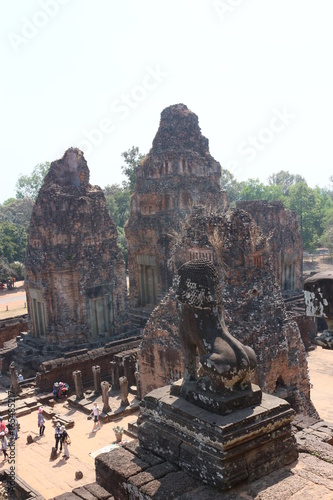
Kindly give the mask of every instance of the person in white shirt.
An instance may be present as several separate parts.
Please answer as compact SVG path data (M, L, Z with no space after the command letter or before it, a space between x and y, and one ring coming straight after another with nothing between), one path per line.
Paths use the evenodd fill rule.
M94 419L94 424L92 429L91 432L95 432L97 430L96 427L98 423L98 428L101 429L101 425L99 421L99 409L97 404L95 401L93 409L90 415L93 415Z

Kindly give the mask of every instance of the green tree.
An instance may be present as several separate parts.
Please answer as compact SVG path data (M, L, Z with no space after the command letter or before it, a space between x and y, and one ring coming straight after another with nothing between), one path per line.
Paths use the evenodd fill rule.
M303 239L303 245L305 249L312 251L318 243L319 237L317 229L316 231L317 205L316 207L317 202L315 190L311 189L306 182L299 182L292 186L289 191L289 195L286 202L288 207L289 208L297 213L298 217L300 233Z
M220 182L222 190L226 191L230 202L231 203L238 201L241 197L241 192L244 186L244 182L238 182L230 171L226 169L222 169L221 174L221 178Z
M17 273L16 269L9 264L7 259L4 257L0 257L0 281L4 281L5 280L9 277L15 277L15 279L19 280L24 279L21 273Z
M130 190L130 193L134 191L136 179L136 170L141 161L145 155L141 154L138 147L132 147L120 155L124 158L125 164L121 166L122 173L126 176L128 180L126 183Z
M320 241L324 246L328 248L330 255L333 255L333 225L330 225L325 231Z
M3 203L3 205L0 205L0 221L7 221L12 223L16 225L20 225L26 228L27 232L29 227L32 211L34 205L34 201L30 198L24 198L20 199L10 198Z
M9 222L5 221L0 223L0 256L5 257L9 263L16 261L23 262L25 257L25 252L27 240L27 232L23 226L15 225Z
M27 197L35 200L42 185L44 180L45 176L49 170L50 166L50 162L44 162L36 165L33 170L31 175L20 175L16 184L16 198L21 199Z
M291 174L287 171L282 170L277 173L270 176L269 175L268 181L269 185L276 186L280 186L282 187L283 195L288 195L290 187L298 183L299 182L305 182L305 179L301 176L297 174L295 175Z
M241 200L262 200L264 195L265 189L265 185L257 179L253 179L251 178L244 182L240 195Z
M108 185L104 188L104 192L107 206L109 210L111 218L117 227L119 226L123 228L127 219L128 219L130 212L130 201L131 193L130 189L128 185L119 186L118 184L111 184L113 185Z
M260 200L275 201L279 200L284 201L285 197L284 198L282 186L278 185L266 185L257 179L248 179L247 181L242 183L243 187L240 193L240 200Z

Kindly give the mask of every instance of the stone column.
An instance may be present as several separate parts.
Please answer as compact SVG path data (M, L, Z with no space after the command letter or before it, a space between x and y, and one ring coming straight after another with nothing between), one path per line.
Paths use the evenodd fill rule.
M130 356L128 355L124 356L123 359L124 375L129 381L130 377L130 372L129 374L130 368L129 364L130 362Z
M101 389L101 371L100 366L96 365L92 367L93 378L94 382L94 390L95 394L96 394L100 393Z
M119 382L119 367L117 362L115 361L111 361L110 364L111 372L111 376L112 388L116 390L119 390L120 387Z
M76 370L72 372L73 380L74 378L76 397L78 399L82 399L84 394L83 392L82 375L81 371L80 370Z
M36 386L39 390L40 392L41 390L41 386L42 376L40 372L36 372Z
M120 377L119 379L121 394L121 406L129 406L128 395L128 382L127 377Z
M15 365L13 361L10 365L10 374L11 378L10 385L10 392L16 395L18 395L22 390L18 382L18 373L16 369L15 370Z
M106 413L111 412L111 408L109 404L109 396L110 384L106 381L102 381L100 385L102 393L103 409L103 413Z

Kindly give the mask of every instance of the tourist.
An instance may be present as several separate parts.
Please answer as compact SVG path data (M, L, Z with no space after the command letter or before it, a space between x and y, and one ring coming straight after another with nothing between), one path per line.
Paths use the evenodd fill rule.
M4 457L3 461L7 461L7 455L8 443L7 438L4 431L1 431L0 434L1 443L1 447L3 452Z
M99 409L97 404L95 401L93 409L90 415L93 415L94 419L94 424L92 429L91 432L95 432L97 424L98 424L98 428L101 429L101 425L99 421Z
M60 453L62 450L62 433L61 426L60 422L57 422L55 429L55 448L58 452L58 446L60 442Z
M69 453L67 441L68 437L68 434L64 425L61 427L62 436L61 436L63 447L64 445L64 453L63 457L67 460L69 457Z
M40 437L44 435L45 427L45 421L43 415L43 408L41 407L38 412L38 423Z
M4 432L5 434L6 429L6 425L5 421L4 421L2 416L0 416L0 432Z

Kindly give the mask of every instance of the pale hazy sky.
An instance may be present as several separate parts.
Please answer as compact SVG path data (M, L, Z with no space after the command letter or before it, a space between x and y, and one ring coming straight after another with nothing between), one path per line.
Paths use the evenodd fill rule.
M329 185L329 176L333 174L332 124L333 112L333 77L332 62L333 40L333 0L120 0L2 0L1 34L1 139L0 144L1 178L0 202L15 195L15 184L20 174L30 174L37 163L57 160L70 145L84 149L90 172L90 182L102 186L122 182L120 153L135 145L144 153L148 152L158 127L161 111L170 104L183 103L199 116L201 131L209 140L211 154L239 180L257 177L266 182L269 175L283 169L303 175L311 187Z

